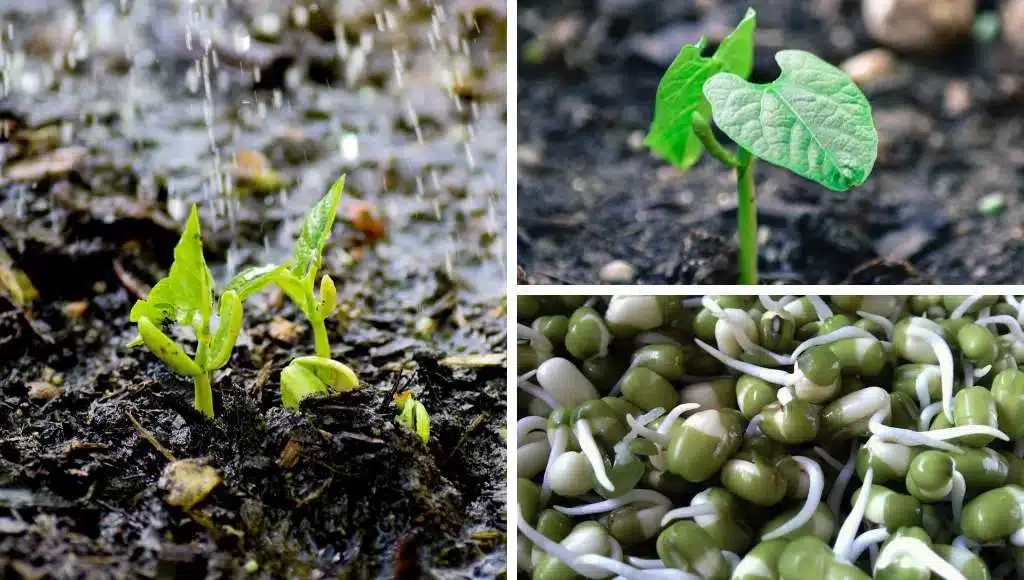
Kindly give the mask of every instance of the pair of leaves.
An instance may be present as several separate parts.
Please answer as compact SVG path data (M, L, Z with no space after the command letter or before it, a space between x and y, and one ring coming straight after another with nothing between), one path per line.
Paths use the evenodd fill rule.
M407 392L395 400L401 409L401 413L396 417L396 421L417 434L425 445L429 442L430 430L430 419L424 405L415 399L411 398L411 394Z
M130 320L138 324L141 341L173 371L186 376L196 376L221 367L227 363L242 325L242 304L234 291L225 291L221 298L219 308L219 326L212 337L207 336L213 305L213 280L203 254L197 207L193 205L184 230L174 251L174 261L167 276L155 285L146 299L137 301L130 314ZM209 350L202 360L192 360L182 348L159 328L167 319L193 327L200 341L209 341Z
M654 118L649 132L644 143L667 160L682 169L686 169L698 160L704 148L693 129L693 117L696 112L706 118L710 118L711 108L702 91L704 84L716 74L725 71L745 79L750 76L753 66L754 33L756 26L756 12L750 8L734 31L724 38L712 57L703 57L702 53L706 46L706 39L702 37L696 44L684 46L662 78L657 91Z
M782 72L774 82L760 85L747 82L752 58L754 15L749 10L747 15L711 58L699 56L705 41L684 47L659 84L654 121L646 142L651 148L681 169L686 169L698 159L704 149L692 128L694 113L701 113L706 119L708 110L717 126L739 145L755 156L782 167L833 190L844 191L865 181L873 168L877 155L878 141L869 103L855 83L842 71L809 53L790 50L781 51L775 56Z
M295 358L281 373L281 398L285 408L298 409L302 400L313 395L324 395L334 392L347 392L361 388L358 378L352 369L341 363L332 359L314 356Z
M272 283L278 285L309 317L311 309L316 307L312 299L313 281L322 264L323 249L331 233L337 209L345 182L344 174L330 189L328 193L316 204L304 220L293 256L288 262L282 265L270 265L251 268L236 275L228 284L226 289L235 291L243 301ZM329 284L333 290L333 281Z

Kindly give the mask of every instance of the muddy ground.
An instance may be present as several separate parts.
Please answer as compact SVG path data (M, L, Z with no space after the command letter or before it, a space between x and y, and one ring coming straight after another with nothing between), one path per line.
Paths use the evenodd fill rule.
M497 2L363 2L331 16L302 2L47 2L1 2L0 140L0 577L106 578L111 577L451 578L503 576L505 567L505 337L503 240L505 160L505 11ZM199 202L207 260L220 283L243 266L286 259L302 216L342 172L349 182L324 265L337 283L340 307L328 324L334 357L352 366L366 387L358 392L307 402L297 414L280 407L279 372L293 356L312 354L312 337L298 310L273 290L248 300L244 331L227 368L214 374L216 421L205 421L192 407L192 386L142 349L124 348L135 332L127 317L133 302L166 272L187 205ZM160 477L170 459L201 458L224 479L205 500L188 510L169 505ZM409 389L433 417L427 446L395 422L394 396ZM257 176L277 179L271 188L251 175L254 157L266 166Z
M691 0L676 2L640 0L540 2L520 1L518 94L519 120L518 258L523 281L538 283L598 283L599 268L615 258L631 262L641 283L731 283L735 281L735 190L730 174L708 156L684 175L654 157L640 143L649 125L657 83L681 45L704 35L720 39L751 5L760 11L754 80L765 83L778 76L773 54L784 47L810 50L835 64L877 45L868 36L860 14L860 0ZM880 135L879 161L869 181L847 193L835 193L762 162L757 172L762 236L760 267L765 282L840 283L1019 283L1024 262L1024 207L1020 183L1024 166L1024 60L1001 41L977 39L937 57L899 57L896 74L866 87ZM987 195L1003 201L1003 209L988 214L979 209ZM978 1L980 12L994 10L996 1Z

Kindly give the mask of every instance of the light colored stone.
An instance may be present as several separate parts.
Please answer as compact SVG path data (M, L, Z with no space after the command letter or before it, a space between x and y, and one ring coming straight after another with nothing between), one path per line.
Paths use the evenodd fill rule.
M602 282L614 284L627 284L633 282L635 276L635 272L633 267L630 263L623 260L615 260L603 265L598 276Z
M862 11L868 32L875 40L901 51L921 53L939 53L945 51L952 44L969 37L975 17L976 0L862 0Z
M862 87L882 78L893 75L896 68L896 59L892 52L884 48L876 48L858 54L848 59L841 64L841 68L856 83Z

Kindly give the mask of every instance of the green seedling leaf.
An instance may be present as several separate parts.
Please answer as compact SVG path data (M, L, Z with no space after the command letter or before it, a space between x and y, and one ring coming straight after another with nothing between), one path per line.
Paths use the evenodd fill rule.
M316 204L307 216L303 224L289 269L294 276L301 279L312 278L320 268L323 249L330 234L335 218L336 211L345 182L344 174L330 189L328 193Z
M352 369L345 365L332 359L314 356L306 356L294 359L291 364L310 370L330 391L339 392L346 392L359 389L360 385L358 378Z
M287 266L271 265L262 266L249 268L235 275L228 283L225 288L225 292L230 291L236 292L240 300L244 301L253 294L257 293L270 284L283 273L288 273Z
M701 53L707 42L702 37L696 44L684 46L660 81L656 96L654 119L644 143L656 153L681 169L686 169L699 159L703 147L695 137L692 128L692 117L695 112L703 112L706 117L710 109L702 93L702 88L706 81L722 70L722 63L711 58L702 57Z
M195 376L203 373L202 369L182 350L180 346L165 334L147 317L143 316L137 321L142 341L152 353L162 360L172 371L185 376Z
M412 398L410 392L406 391L396 398L396 404L399 406L401 413L395 417L397 422L417 434L424 444L428 444L430 432L430 418L424 406L418 401Z
M281 392L282 404L287 408L295 410L299 408L301 401L308 397L318 395L324 395L328 393L326 386L311 370L301 366L290 364L281 371Z
M350 368L343 364L328 358L309 356L293 359L281 374L281 395L284 406L297 410L302 400L310 396L330 394L332 392L347 392L361 388L358 378Z
M428 443L430 435L430 418L424 406L417 401L415 405L415 418L416 432L422 440L424 444Z
M744 18L730 34L725 37L714 54L713 59L719 62L722 66L722 70L739 76L744 79L748 79L753 69L754 43L754 35L756 27L756 13L752 8L748 8Z
M756 27L756 12L750 8L734 31L725 37L712 57L705 57L701 55L706 45L706 39L702 37L696 44L684 46L660 81L656 97L654 119L645 142L653 151L682 170L689 168L699 159L705 149L692 128L693 113L699 113L707 119L711 119L711 108L702 91L704 84L717 73L724 71L738 75L745 79L750 75L753 65L754 34Z
M878 141L869 103L861 91L845 73L813 55L802 51L784 50L775 55L782 72L772 84L756 85L730 73L719 73L704 86L704 93L712 105L714 121L728 136L755 156L785 168L835 191L844 191L865 181L876 161Z
M242 325L242 303L237 293L229 289L221 297L218 315L219 319L219 325L211 342L210 356L206 366L207 371L221 368L228 362Z
M144 316L158 325L169 318L190 326L195 324L194 317L198 313L203 320L208 320L213 308L212 290L213 284L212 275L204 260L197 207L193 205L183 233L174 251L174 261L167 276L154 286L146 299L137 301L130 314L130 321L137 322Z

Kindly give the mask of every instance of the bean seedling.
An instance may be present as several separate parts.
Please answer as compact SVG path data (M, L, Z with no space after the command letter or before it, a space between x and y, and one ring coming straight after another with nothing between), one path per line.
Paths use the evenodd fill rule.
M397 422L417 434L424 444L428 444L430 433L430 421L429 416L423 404L412 398L411 392L406 391L396 396L395 401L400 410L400 414L396 418Z
M235 276L227 285L227 289L236 292L242 301L272 283L278 286L299 308L308 319L313 331L316 356L329 359L331 355L325 323L325 319L333 312L336 306L336 287L330 276L325 274L320 280L319 298L315 295L314 287L317 274L322 264L324 247L331 233L339 200L345 184L344 174L313 208L305 219L292 258L283 265L266 265L248 269Z
M712 57L702 56L707 39L683 47L658 84L653 121L645 142L652 150L683 171L695 163L705 150L713 157L736 172L738 200L739 283L757 284L757 225L754 169L757 158L785 168L834 191L845 191L866 181L876 161L878 140L868 101L848 75L812 54L796 50L782 50L775 55L782 74L768 85L747 82L752 71L756 14L751 8L735 30L724 38ZM735 154L718 141L711 126L711 121L738 146Z
M536 580L619 577L634 580L761 580L934 578L972 580L1019 576L1024 549L1024 362L1024 303L1017 296L755 296L711 296L521 297L517 344L521 412L517 425L517 526L520 533L518 568Z
M141 342L173 371L193 379L195 390L194 407L206 416L212 418L214 413L210 373L228 362L242 323L242 305L238 293L228 288L220 298L216 329L211 328L214 304L213 297L213 279L203 254L197 207L193 205L183 233L174 250L174 260L167 276L156 284L145 299L138 300L131 310L130 321L137 323ZM181 346L163 332L160 326L169 321L190 328L196 336L197 345L194 357L188 356Z

